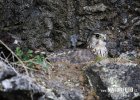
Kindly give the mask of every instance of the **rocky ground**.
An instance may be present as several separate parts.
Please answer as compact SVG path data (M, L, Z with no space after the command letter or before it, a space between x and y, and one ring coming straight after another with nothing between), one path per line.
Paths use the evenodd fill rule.
M140 90L139 85L139 77L140 66L137 61L138 61L138 55L135 55L131 52L127 54L122 54L120 57L116 58L111 58L97 59L97 58L86 60L91 57L89 54L86 54L86 59L84 59L84 56L81 56L82 59L79 59L80 55L79 54L79 58L77 55L72 57L67 60L66 59L69 54L55 56L55 59L59 59L57 60L51 59L53 58L47 59L50 61L50 65L47 70L44 69L39 66L39 68L37 69L28 68L28 76L25 71L23 66L19 66L9 65L11 64L4 59L2 57L0 61L1 69L0 73L1 85L1 90L0 97L4 100L12 100L19 99L19 98L23 100L135 100L135 98L139 98L139 94ZM84 54L85 50L79 50L71 52L72 54L74 53L81 52L81 54ZM135 57L136 58L132 60L128 59L131 53L131 57ZM68 62L71 61L76 58L78 57L77 61L75 62ZM55 54L59 54L58 52Z
M0 64L0 100L19 100L17 99L25 100L139 100L140 98L140 73L140 24L140 0L0 0L0 39L13 51L15 51L16 47L21 47L23 51L27 49L31 49L35 52L37 51L46 53L46 62L49 66L46 70L39 66L35 66L35 68L28 68L22 65L14 65L12 59L4 59L12 52L6 49L4 45L0 43L0 57L1 55ZM106 45L108 52L108 57L102 59L92 53L90 49L87 48L91 38L94 33L104 34L107 36ZM28 74L24 71L28 69Z

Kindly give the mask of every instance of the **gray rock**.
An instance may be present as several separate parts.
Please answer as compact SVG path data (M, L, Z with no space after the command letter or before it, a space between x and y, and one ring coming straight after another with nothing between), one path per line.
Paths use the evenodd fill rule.
M94 6L85 6L83 9L88 12L88 11L91 12L95 12L102 11L102 12L106 10L107 8L108 7L103 4L97 4Z
M68 62L74 64L80 64L89 62L94 60L96 56L95 55L91 50L85 49L78 49L72 50L74 49L70 50L64 49L65 50L58 51L54 53L51 53L51 54L47 56L47 59L51 62Z
M109 49L115 49L117 47L117 43L115 42L107 42L106 47Z
M119 52L115 49L109 49L108 53L109 57L118 57L119 56Z
M70 39L71 43L71 46L75 48L76 48L77 43L78 39L78 36L76 34L72 34L74 35L71 35Z
M67 88L64 84L57 81L52 81L54 80L47 82L48 86L54 90L55 90L55 94L56 94L55 96L53 91L49 89L47 95L50 95L48 97L53 100L84 100L84 98L82 90L78 89L73 89L75 88L69 89L68 90L68 86Z
M50 87L46 88L40 85L37 82L33 81L31 77L21 74L17 73L15 69L7 62L3 59L1 57L0 62L0 98L3 100L37 100L84 100L84 96L83 95L82 90L74 89L69 89L63 85L56 83L53 84L49 83L48 86ZM50 88L52 89L49 89Z
M0 57L0 81L2 81L8 78L9 78L13 77L17 75L17 72L13 69L11 65L8 65L8 61L7 63L3 58Z
M26 76L20 75L17 72L9 63L10 62L6 62L4 59L0 58L0 82L1 86L0 93L0 98L6 100L4 99L9 100L21 99L24 100L31 100L32 97L35 100L37 100L45 94L45 92L42 87L34 83L31 78Z
M86 73L90 82L91 82L91 85L94 89L99 91L98 95L101 97L102 98L99 100L108 100L103 98L105 98L105 96L111 96L112 99L110 100L132 100L134 98L139 96L140 90L140 86L139 84L140 80L139 76L140 78L139 70L140 72L140 65L128 63L124 64L116 64L106 63L108 64L103 64L99 65L99 64L94 65L87 70ZM100 79L100 81L99 83L96 79L96 77L100 77L97 79ZM96 85L98 84L100 88L99 89ZM103 96L100 94L104 94L104 97L102 97L100 96ZM105 86L105 88L101 87L104 86Z

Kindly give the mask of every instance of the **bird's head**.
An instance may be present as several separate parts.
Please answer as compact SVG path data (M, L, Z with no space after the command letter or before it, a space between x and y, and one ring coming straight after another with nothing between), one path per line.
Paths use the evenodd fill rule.
M94 33L94 34L97 40L98 39L99 39L103 41L106 41L106 34L96 33Z

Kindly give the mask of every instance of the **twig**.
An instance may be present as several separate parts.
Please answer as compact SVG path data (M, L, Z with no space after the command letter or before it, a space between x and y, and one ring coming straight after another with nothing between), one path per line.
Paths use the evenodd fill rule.
M52 71L51 69L55 67L52 65L52 64L47 61L47 58L49 57L46 57L45 60L46 61L48 62L47 63L52 67L48 68L48 75L49 79L51 79L51 75Z
M0 40L0 43L8 49L12 54L13 55L14 55L21 64L23 68L24 68L27 75L29 76L29 75L28 71L26 67L20 58L7 46L4 42Z
M45 60L47 63L48 64L52 67L53 67L53 65L47 61L47 57L46 56Z
M26 68L27 69L40 72L41 71L31 68L25 66ZM15 63L11 63L14 65L21 66L21 64Z
M13 71L17 74L19 73L14 69L16 68L12 68L14 67L8 62L8 60L3 59L5 58L0 57L0 60L2 60L4 64L12 69L13 69Z

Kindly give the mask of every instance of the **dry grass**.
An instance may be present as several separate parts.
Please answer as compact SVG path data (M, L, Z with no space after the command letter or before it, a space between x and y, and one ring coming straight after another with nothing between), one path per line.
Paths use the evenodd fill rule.
M16 58L20 63L24 69L27 75L29 75L27 68L21 59L8 47L4 42L0 40L0 42L6 49L7 47L7 51L8 49L15 58L16 56Z

